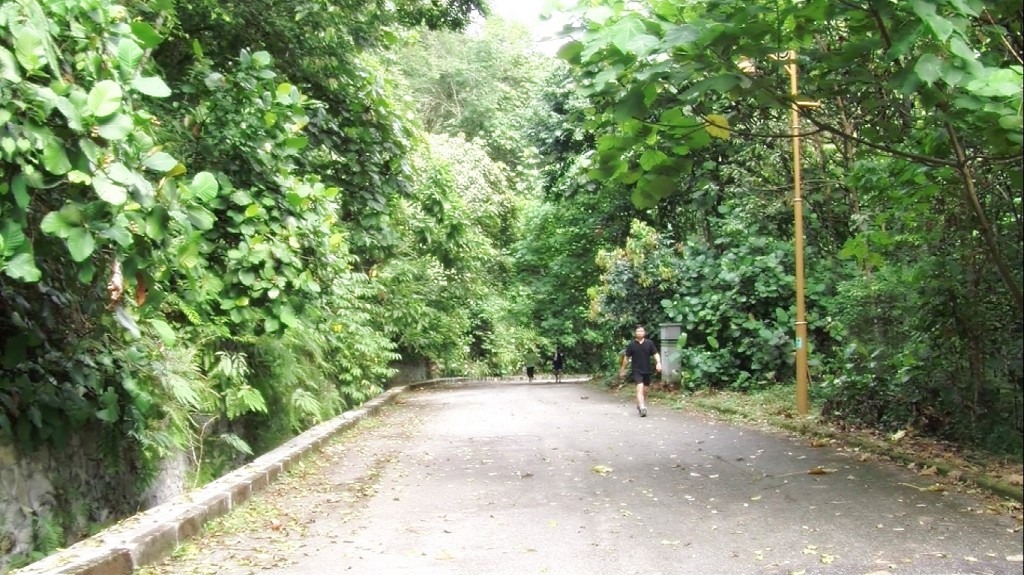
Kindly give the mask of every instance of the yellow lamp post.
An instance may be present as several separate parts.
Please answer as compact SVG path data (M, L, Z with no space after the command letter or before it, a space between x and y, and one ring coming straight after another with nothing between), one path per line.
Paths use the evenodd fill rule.
M800 128L800 107L817 107L817 102L802 101L798 100L798 78L797 55L795 51L791 50L781 54L777 57L786 62L785 66L790 78L790 93L792 97L791 112L791 134L793 159L794 209L795 235L794 245L795 253L796 314L795 323L796 378L797 410L800 415L806 415L808 411L808 361L807 324L805 316L805 299L803 217L803 201L801 189L801 151Z

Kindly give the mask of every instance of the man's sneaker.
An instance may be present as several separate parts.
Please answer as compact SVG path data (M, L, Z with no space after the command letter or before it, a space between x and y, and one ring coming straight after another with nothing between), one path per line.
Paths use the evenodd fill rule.
M646 408L641 408L639 409L640 415L641 417L645 417L647 416L647 412Z

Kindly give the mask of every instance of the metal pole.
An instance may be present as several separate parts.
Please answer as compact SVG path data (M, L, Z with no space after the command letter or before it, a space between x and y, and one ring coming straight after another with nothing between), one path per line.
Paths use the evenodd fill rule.
M808 380L807 325L805 318L804 279L803 200L801 190L801 156L799 103L797 99L798 93L798 79L797 56L796 51L790 51L786 68L790 76L790 92L793 98L791 114L791 127L793 159L794 207L795 237L794 244L795 252L796 314L795 328L797 412L805 416L808 412Z

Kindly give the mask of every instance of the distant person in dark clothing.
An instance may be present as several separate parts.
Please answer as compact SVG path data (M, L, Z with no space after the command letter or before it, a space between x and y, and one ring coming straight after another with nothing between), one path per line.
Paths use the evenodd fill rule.
M552 367L555 378L555 382L559 383L561 378L561 374L564 368L565 354L560 349L556 348L552 361Z
M662 368L658 351L654 343L646 338L646 329L642 326L638 326L635 331L635 339L631 341L622 354L620 362L620 377L625 377L627 361L631 362L631 378L636 386L637 409L641 417L646 417L647 413L646 404L647 388L650 384L653 372L661 372ZM651 363L652 358L654 360L653 371Z

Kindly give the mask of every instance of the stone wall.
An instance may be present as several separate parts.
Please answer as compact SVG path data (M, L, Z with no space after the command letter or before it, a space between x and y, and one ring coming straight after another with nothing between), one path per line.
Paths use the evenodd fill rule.
M399 372L388 381L387 387L392 387L430 380L431 379L430 366L429 361L425 360L404 361L391 365Z
M12 445L0 444L0 571L4 568L10 555L28 553L33 547L33 517L50 515L55 504L53 484L49 480L50 463L45 455L29 460L19 457L16 450Z
M58 544L63 547L81 540L96 528L169 500L185 491L189 459L184 454L168 459L157 477L143 493L146 480L140 473L137 464L128 456L112 464L101 456L96 433L85 431L73 437L65 449L44 448L32 453L23 453L8 442L0 440L0 573L7 571L12 558L26 555L36 548L35 524L41 522L53 528L61 527L64 533Z

